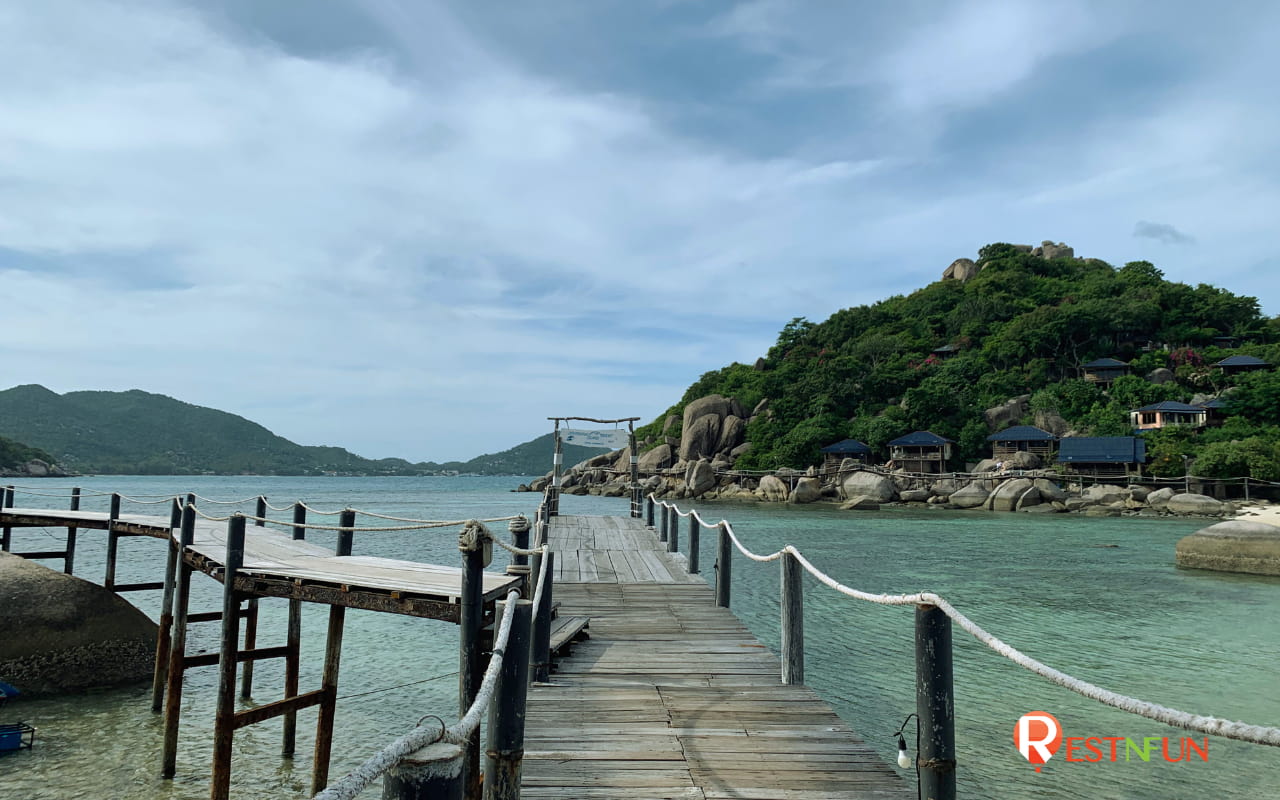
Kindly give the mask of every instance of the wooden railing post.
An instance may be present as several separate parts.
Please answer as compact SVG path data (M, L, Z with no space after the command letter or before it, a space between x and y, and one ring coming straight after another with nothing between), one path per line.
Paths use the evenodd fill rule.
M74 526L69 526L67 530L66 545L66 555L64 561L64 574L73 574L75 553L78 529ZM78 486L71 490L70 511L79 511L82 491Z
M312 795L317 794L327 786L332 747L334 723L346 608L339 606L330 606L321 691L325 694L319 705L313 757ZM335 556L351 556L353 530L339 531ZM351 529L355 524L355 510L345 509L339 516L339 527Z
M484 800L519 800L524 741L526 704L528 682L532 603L527 600L516 600L511 612L513 617L493 700L490 707L484 779ZM495 617L495 622L501 618L500 610Z
M230 772L235 724L235 683L239 637L239 601L234 588L236 574L243 564L245 531L245 517L237 512L228 521L223 576L223 601L219 664L219 674L213 748L213 760L210 793L211 800L228 800L230 789Z
M188 494L183 508L174 596L174 615L170 654L168 659L165 715L161 773L163 778L173 778L176 771L177 748L185 669L185 648L190 587L192 568L187 564L183 555L194 539L195 510L194 495Z
M508 522L508 529L512 536L512 543L516 548L524 550L529 549L530 524L528 519L522 516ZM529 555L518 553L512 555L512 565L519 566L527 566L529 562Z
M460 592L459 673L459 715L465 715L478 693L483 679L481 634L484 621L483 589L484 543L481 536L473 536L469 527L463 531L459 544L463 563ZM464 756L463 767L465 794L468 798L479 798L481 783L479 752L479 728L463 742Z
M464 753L462 748L455 744L437 742L419 750L402 759L384 775L382 800L464 800L464 788L463 771Z
M678 552L680 518L677 511L674 507L671 512L667 541L667 551L671 553ZM688 517L693 518L692 511Z
M550 489L547 495L549 517L558 515L563 454L561 437L559 429L559 420L555 424L554 437L553 474Z
M110 501L108 520L108 542L104 582L104 587L109 590L113 589L115 582L118 546L120 535L115 529L115 525L120 515L121 496L117 493L112 493Z
M654 529L654 510L655 502L651 496L646 498L646 524L650 529Z
M256 648L256 638L259 609L259 598L251 596L248 600L248 607L245 625L243 650L252 650ZM252 695L252 689L254 673L254 661L250 660L245 662L242 668L240 695L241 699L250 699ZM258 496L255 506L255 527L265 527L265 520L267 513L265 496Z
M297 696L299 688L301 621L301 600L291 599L288 602L288 614L286 640L287 653L285 659L285 697ZM290 759L294 754L296 746L297 712L292 711L285 714L283 719L282 756ZM306 507L300 499L294 504L291 534L293 540L305 540Z
M0 508L12 508L14 503L14 486L6 486L0 489ZM0 551L9 552L12 550L12 528L9 526L4 526L0 531Z
M688 570L690 574L698 574L700 556L699 552L700 542L700 524L694 515L690 513L689 520L688 543L689 552L688 561Z
M629 432L629 471L631 506L630 517L639 518L641 514L640 505L640 491L638 471L638 452L637 443L633 428L633 423L628 423L632 428Z
M661 524L659 532L659 542L667 542L668 536L671 512L671 507L667 504L663 502L661 518Z
M782 683L792 685L804 683L804 634L802 568L799 562L791 552L785 550L780 560L781 576L781 675Z
M179 552L179 545L175 538L181 526L182 512L180 500L176 497L171 505L170 534L167 538L167 557L154 667L152 693L152 713L160 713L163 709L164 688L167 682L167 675L173 618L173 600L175 579Z
M930 800L953 800L956 796L954 725L954 693L953 682L951 620L943 611L933 605L917 605L915 615L916 637L916 693L920 732L918 763L921 796Z
M551 660L550 648L553 602L554 569L555 553L549 550L541 558L546 560L546 575L542 593L539 599L538 607L533 610L534 615L531 654L531 681L544 683L549 681ZM535 563L531 569L531 579L536 582L541 566ZM540 558L535 555L535 562Z
M730 604L732 543L725 523L721 522L717 527L718 533L716 572L716 605L720 607L729 608Z

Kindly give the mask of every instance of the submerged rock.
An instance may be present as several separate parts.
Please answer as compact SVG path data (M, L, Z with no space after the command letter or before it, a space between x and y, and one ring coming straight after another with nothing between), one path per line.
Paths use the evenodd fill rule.
M0 636L0 679L30 694L54 693L110 686L146 680L152 676L157 627L146 615L112 592L88 581L64 574L7 553L0 553L0 630L7 633Z

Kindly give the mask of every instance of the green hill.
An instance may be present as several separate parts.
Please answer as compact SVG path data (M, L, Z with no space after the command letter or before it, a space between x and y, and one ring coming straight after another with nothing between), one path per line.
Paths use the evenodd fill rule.
M1208 285L1170 282L1149 261L1131 262L1117 269L1099 259L1045 258L1025 246L992 243L960 276L938 281L910 294L840 311L818 324L797 317L783 328L774 346L753 367L736 363L703 375L673 407L637 433L651 447L663 442L663 420L697 398L716 393L735 399L748 411L767 399L767 410L753 415L745 433L752 448L735 462L738 468L802 467L819 462L819 447L848 437L863 440L883 456L886 442L914 430L929 430L958 441L957 462L989 453L984 410L1029 393L1031 411L1020 421L1033 424L1036 414L1061 416L1078 434L1129 435L1129 411L1151 402L1223 395L1232 414L1223 427L1200 432L1183 429L1149 435L1153 471L1182 469L1181 453L1200 456L1196 474L1280 474L1280 377L1271 371L1231 377L1210 365L1228 355L1249 354L1280 364L1280 320L1262 316L1257 300ZM1080 366L1098 357L1115 357L1132 363L1133 375L1116 381L1107 392L1080 379ZM1173 380L1161 384L1143 378L1161 367L1171 371Z
M49 452L65 469L88 473L135 474L256 474L304 475L319 474L402 475L463 473L486 474L540 474L549 469L553 450L550 434L498 454L484 455L466 462L412 463L402 459L368 460L339 447L298 445L243 417L138 390L121 392L81 391L59 395L40 385L23 385L0 392L0 434ZM565 459L581 460L602 451L569 446Z
M52 465L56 460L49 454L40 449L34 448L13 440L0 436L0 469L8 470L17 468L33 460L40 460Z

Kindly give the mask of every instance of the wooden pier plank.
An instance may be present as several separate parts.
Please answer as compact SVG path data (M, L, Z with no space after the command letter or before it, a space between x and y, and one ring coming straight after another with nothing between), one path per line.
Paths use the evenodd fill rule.
M528 698L523 797L674 798L780 800L906 800L916 793L807 686L780 684L780 663L729 610L714 606L714 593L701 577L687 574L683 557L668 553L641 521L624 517L553 517L548 538L557 554L574 549L580 581L555 586L563 614L590 616L590 638L575 645L571 656L561 661L550 685L535 685ZM594 565L594 577L583 565Z

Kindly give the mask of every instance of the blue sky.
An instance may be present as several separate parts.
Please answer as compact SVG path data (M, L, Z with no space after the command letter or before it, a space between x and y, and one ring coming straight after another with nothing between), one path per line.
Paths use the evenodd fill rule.
M914 2L454 2L343 0L311 3L0 0L0 280L4 287L3 384L42 383L57 391L139 388L242 414L300 443L341 445L363 455L446 461L498 450L547 431L547 415L656 416L702 372L762 355L785 322L913 291L988 242L1057 240L1116 265L1147 258L1174 280L1212 283L1259 298L1268 314L1279 313L1280 260L1273 226L1280 208L1278 6L1272 3Z

